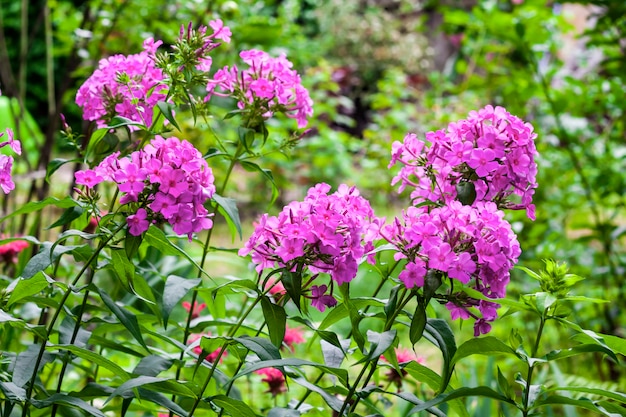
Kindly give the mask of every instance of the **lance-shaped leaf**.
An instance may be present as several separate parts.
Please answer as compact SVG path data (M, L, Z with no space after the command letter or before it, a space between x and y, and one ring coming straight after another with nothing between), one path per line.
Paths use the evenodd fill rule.
M191 279L181 277L174 275L169 275L166 280L163 292L162 303L162 314L164 325L166 328L170 314L174 307L178 305L179 303L191 289L197 287L202 282L201 278Z
M454 336L449 326L445 320L439 319L428 319L425 328L424 336L432 343L439 348L442 353L443 360L442 373L442 384L438 392L444 392L450 380L452 374L453 366L452 360L457 350Z
M270 339L274 346L280 348L284 339L286 328L286 312L282 306L272 303L266 295L261 298L261 303L265 321L268 327Z
M452 366L462 359L469 356L477 354L484 355L490 355L502 353L503 354L510 354L518 356L512 348L498 339L492 336L488 336L484 337L470 339L459 346L452 360Z
M150 351L145 343L136 315L117 305L103 289L94 287L100 295L104 303L109 309L120 321L143 348L144 347L149 353Z

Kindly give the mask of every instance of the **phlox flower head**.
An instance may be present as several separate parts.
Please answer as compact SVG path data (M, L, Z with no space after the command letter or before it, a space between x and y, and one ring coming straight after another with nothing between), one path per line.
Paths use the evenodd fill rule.
M356 188L341 185L335 193L329 194L330 186L322 183L310 188L303 202L293 202L284 207L278 216L263 215L257 224L254 232L239 253L242 256L250 255L258 273L266 269L284 268L289 271L303 270L315 275L323 273L331 276L333 282L340 284L351 281L356 275L358 264L374 247L373 240L378 236L369 229L378 222L368 201L362 197ZM324 285L316 285L310 298L314 300L313 305L321 310L327 306L335 305L331 302L332 295L325 292L329 288Z
M80 87L76 96L76 104L82 108L84 120L95 121L99 128L106 126L114 116L119 115L142 125L150 126L152 122L153 110L157 102L166 100L167 86L163 83L165 78L162 71L156 67L149 51L155 49L158 44L147 43L147 51L132 55L115 55L101 60L98 67L94 72Z
M516 263L521 252L517 238L508 222L504 218L504 214L493 202L479 202L472 206L464 205L457 201L452 201L448 205L434 208L426 206L408 208L401 217L381 229L381 235L396 248L395 259L406 259L406 265L397 278L409 289L419 289L424 286L425 279L429 271L456 282L454 286L467 285L482 293L489 298L501 298L505 296L510 277L510 271ZM461 302L455 294L448 294L449 301L448 306L453 319L475 317L481 330L489 329L484 323L496 320L497 314L494 303L464 298ZM474 307L481 313L472 313L469 309Z
M283 54L276 58L260 50L247 50L241 52L240 56L248 68L241 70L236 66L222 68L216 72L213 79L209 81L206 89L208 93L204 101L209 101L212 96L232 96L238 100L238 107L246 113L249 120L264 119L272 117L274 113L283 113L289 117L296 119L299 128L305 127L313 113L312 102L307 89L302 86L299 74L292 69L293 65Z
M214 178L211 170L199 151L188 142L175 137L165 138L156 135L154 140L144 148L120 159L119 153L114 153L106 158L92 170L79 171L75 174L76 182L90 189L104 181L116 183L121 194L120 203L136 209L127 218L130 234L138 236L147 230L151 223L169 223L176 234L186 234L191 240L193 233L212 228L212 222L204 204L215 193Z
M283 373L279 370L275 368L264 368L256 371L257 374L263 376L262 381L268 384L268 393L271 393L274 397L279 394L286 392L285 379Z
M478 111L470 112L467 119L450 124L447 129L426 133L426 143L411 133L406 135L403 142L395 142L392 146L392 157L389 167L399 163L402 167L392 181L392 185L399 184L399 191L409 188L415 205L428 200L444 204L457 200L469 205L487 201L496 202L502 209L525 209L529 218L535 219L532 197L537 186L536 179L537 167L534 159L537 154L534 142L536 136L530 123L526 123L503 108L489 105Z

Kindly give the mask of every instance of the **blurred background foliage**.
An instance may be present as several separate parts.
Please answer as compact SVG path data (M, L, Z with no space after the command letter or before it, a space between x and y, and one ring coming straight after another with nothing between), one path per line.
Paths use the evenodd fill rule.
M238 0L152 0L149 5L140 0L0 0L0 78L2 93L0 127L16 126L27 154L17 162L22 181L18 186L29 189L29 198L42 198L50 193L50 184L43 179L52 154L71 150L59 134L61 112L75 131L90 132L73 100L77 89L105 56L140 52L143 39L152 36L171 44L178 32L173 28L190 21L199 26L218 16L232 29L233 42L218 49L213 57L214 70L236 60L241 49L261 48L273 54L285 53L298 69L315 102L315 115L309 131L287 157L268 148L264 163L283 191L271 211L304 194L308 186L323 181L335 186L341 183L356 184L382 215L393 215L408 204L408 195L398 195L389 184L392 174L387 168L392 143L411 131L420 135L440 128L487 104L505 106L510 112L533 124L538 134L539 188L536 197L537 221L531 224L522 213L510 218L523 246L522 265L535 269L542 268L541 258L552 258L567 262L574 273L587 277L577 292L611 301L602 305L571 305L582 327L624 338L626 322L626 253L624 249L626 230L626 3L621 0L583 0L564 3L541 0ZM251 221L256 214L265 211L271 187L243 174L235 190L243 217ZM562 378L581 378L614 383L626 391L625 370L597 357L597 369L562 365ZM214 134L227 135L218 121L234 104L223 101L214 111L211 130L184 124L185 136L207 150ZM522 333L528 324L517 314L496 325L493 331L505 338L512 328ZM510 288L513 296L531 291L537 285L517 270ZM271 133L288 138L292 124L272 120ZM555 331L547 337L556 344L565 335ZM4 199L5 210L20 202ZM460 380L479 376L460 374Z

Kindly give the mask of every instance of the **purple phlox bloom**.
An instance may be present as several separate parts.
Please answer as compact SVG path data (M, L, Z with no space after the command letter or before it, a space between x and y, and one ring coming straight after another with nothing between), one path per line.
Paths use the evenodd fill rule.
M333 307L337 304L337 300L331 295L327 295L325 294L328 288L325 284L320 286L315 285L311 287L311 305L316 308L321 312L325 311L326 307Z
M139 236L148 229L150 224L147 218L147 213L145 209L141 208L137 210L136 214L127 217L127 223L129 227L129 233L134 236Z

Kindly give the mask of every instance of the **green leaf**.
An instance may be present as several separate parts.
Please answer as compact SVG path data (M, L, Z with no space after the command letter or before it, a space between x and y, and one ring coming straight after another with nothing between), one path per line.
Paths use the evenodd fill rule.
M249 161L243 160L239 162L246 171L251 172L257 171L263 175L269 182L271 187L272 193L271 199L269 205L271 206L276 200L279 194L279 191L272 174L270 170L261 168L260 166L255 163Z
M26 390L23 388L18 386L12 382L0 382L0 389L4 394L7 399L12 402L21 402L25 401L26 397Z
M434 390L438 389L441 385L441 377L432 370L414 361L412 361L405 365L403 369L412 377L418 381L424 382L430 386Z
M80 217L84 213L84 209L79 206L73 206L66 209L59 219L46 228L45 230L49 230L56 227L70 224L74 220Z
M83 400L82 399L65 394L60 393L56 393L44 400L31 400L32 404L37 408L43 408L51 406L53 404L61 404L66 405L77 408L88 413L89 414L96 417L106 417L106 415L99 410Z
M542 406L549 405L570 405L581 408L589 410L608 416L613 417L618 417L614 414L608 413L598 407L594 402L590 400L585 398L579 399L557 395L551 395L544 398L539 399L536 401L531 409L535 409Z
M231 379L235 380L246 375L256 372L258 370L266 368L274 368L289 367L300 368L304 366L311 366L338 377L339 381L345 386L347 386L348 378L348 373L345 369L329 367L315 362L294 358L283 358L285 359L273 360L263 360L258 362L250 363Z
M45 181L49 183L50 177L50 176L65 164L68 163L76 162L80 162L80 160L78 159L64 159L56 158L49 162L46 171Z
M138 375L153 376L157 376L158 374L171 368L174 363L174 359L162 357L157 355L149 355L143 358L142 358L133 371L133 373Z
M513 388L510 384L509 382L502 373L499 366L497 368L497 378L498 386L503 394L508 398L513 399L515 398L515 392Z
M177 404L162 394L151 390L148 388L157 388L159 384L154 384L153 386L146 388L138 388L139 397L161 406L174 413L178 416L187 417L188 413Z
M55 245L50 242L44 242L39 252L29 260L21 274L22 278L29 279L39 272L44 270L64 254L72 251L78 247L76 246L71 246Z
M131 263L127 256L126 251L122 248L111 248L111 265L116 275L124 287L127 291L131 291L130 287L130 283L135 273L135 267L133 263Z
M159 382L167 381L167 378L162 378L150 376L143 375L128 380L118 387L107 399L104 404L106 404L117 396L121 396L127 392L135 389L142 386Z
M391 330L380 333L368 330L366 334L368 340L370 344L370 349L368 355L363 359L358 362L359 363L365 360L369 361L373 361L377 359L389 349L393 344L396 338L396 330Z
M238 210L235 199L219 196L217 193L214 193L212 198L217 205L218 211L226 220L230 230L231 230L232 239L233 243L237 234L241 240L242 238L242 232L241 223Z
M17 283L11 292L8 300L6 306L10 307L17 302L23 299L37 294L49 286L54 280L48 278L44 273L40 271L30 278L27 279L21 278L14 282Z
M70 316L66 316L63 320L59 328L59 344L75 345L75 346L83 348L87 345L92 333L80 326L76 331L76 320Z
M176 120L174 115L174 111L176 108L175 104L163 101L158 101L157 106L163 115L176 129L181 130Z
M612 399L621 403L622 404L626 404L626 394L621 392L612 391L603 389L586 387L559 386L548 389L544 392L548 393L551 392L568 391L585 393L587 394L601 396Z
M124 380L130 379L130 374L114 362L105 357L85 348L79 347L73 344L57 344L55 345L50 345L46 346L46 350L51 351L68 351L80 358L86 361L97 365L108 370L116 376Z
M597 344L583 344L567 349L557 350L550 352L545 356L548 361L556 360L569 357L578 355L582 353L594 352L598 352L603 353L609 356L618 363L618 358L612 350L604 346Z
M126 255L130 260L134 257L138 250L143 240L143 235L136 236L132 235L127 228L124 243L124 247Z
M253 352L263 361L268 361L282 358L281 357L280 352L277 347L268 340L260 337L252 337L244 336L240 337L232 338Z
M42 359L37 370L35 369L35 365L40 352L41 346L40 344L31 344L26 350L18 354L14 367L12 378L12 382L19 387L24 387L31 379L34 372L39 372L44 365L54 359L53 356L47 352L44 352Z
M343 403L337 396L331 395L328 391L321 387L317 385L311 383L304 378L300 377L292 378L290 379L307 389L320 395L331 409L337 413L341 410Z
M476 396L490 398L503 402L515 405L515 402L488 387L480 386L481 387L465 388L461 388L444 393L439 395L433 399L425 402L411 409L406 415L410 415L428 409L432 407L458 398L471 397Z
M261 303L265 321L268 327L271 342L278 348L281 347L284 339L286 328L286 312L282 306L272 303L266 295L261 298Z
M196 287L202 283L201 278L191 279L180 277L175 275L171 275L167 277L163 293L162 303L163 307L162 317L166 328L168 322L169 316L174 307L182 300L191 289Z
M426 310L426 306L421 302L419 302L416 308L415 312L411 321L409 333L410 342L414 345L421 339L425 329L427 321Z
M292 300L295 304L299 311L301 311L301 303L302 281L302 275L299 271L293 272L283 269L281 276L281 281L287 293Z
M442 384L438 392L443 392L449 383L454 365L452 361L456 351L456 345L453 333L445 320L439 319L428 319L425 328L424 336L432 343L439 348L442 353L443 358L442 377Z
M210 402L223 409L224 412L234 417L257 417L254 411L246 404L242 401L231 398L224 395L218 395L209 398Z
M49 197L41 201L27 203L23 205L18 209L13 211L9 214L1 218L0 219L0 224L10 218L24 214L29 214L36 211L39 211L44 208L52 205L59 208L66 208L73 207L79 204L74 200L69 197L63 199L59 199L55 197Z
M616 336L599 333L584 329L575 323L566 320L561 318L555 318L560 322L580 333L573 338L580 341L590 341L622 355L626 355L626 339L621 338Z
M466 357L477 354L490 356L494 354L511 354L517 356L515 351L509 346L500 340L492 336L488 336L484 337L470 339L459 346L452 360L452 366L460 360Z
M298 417L302 414L298 411L299 410L283 408L275 407L268 411L267 417Z
M192 263L192 265L209 277L211 276L199 266L200 265L189 255L182 249L170 241L162 230L152 224L143 237L143 242L155 248L165 255L174 256L182 255L186 259Z
M115 303L104 289L95 287L105 304L109 309L120 321L124 326L146 351L150 352L143 338L141 330L136 316L125 309L119 306Z

